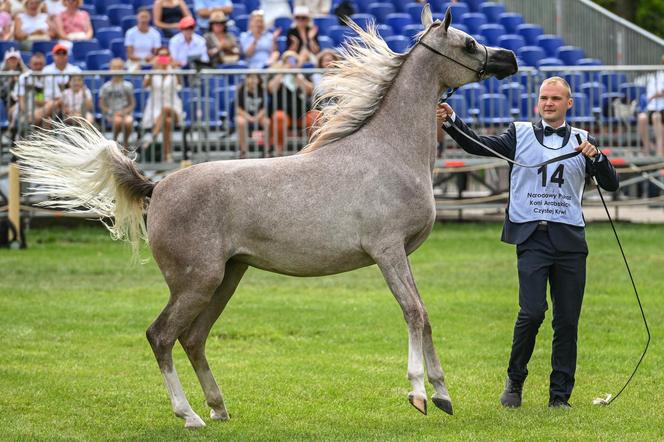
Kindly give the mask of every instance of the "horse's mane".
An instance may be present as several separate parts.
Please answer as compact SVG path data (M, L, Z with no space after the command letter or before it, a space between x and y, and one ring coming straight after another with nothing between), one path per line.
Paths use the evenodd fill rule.
M349 18L346 23L358 34L359 38L348 39L340 51L340 60L334 62L330 69L324 76L318 90L323 91L317 98L314 106L323 105L316 124L316 128L309 143L301 152L310 152L349 135L359 129L377 110L408 54L398 54L392 51L378 34L374 25L370 24L366 32Z

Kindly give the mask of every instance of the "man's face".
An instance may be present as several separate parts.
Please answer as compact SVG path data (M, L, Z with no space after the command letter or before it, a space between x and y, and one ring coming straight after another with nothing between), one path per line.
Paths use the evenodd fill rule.
M60 67L65 66L68 62L68 55L67 51L59 50L55 52L53 59L56 66Z
M149 26L150 20L150 14L144 11L141 11L137 16L137 24L140 26L144 27Z
M45 64L45 59L42 57L33 57L30 61L30 66L31 70L39 72L40 71L44 68Z
M540 93L538 103L538 110L542 119L546 122L559 122L565 119L566 111L572 107L572 100L569 96L567 90L560 82L544 83L540 89Z

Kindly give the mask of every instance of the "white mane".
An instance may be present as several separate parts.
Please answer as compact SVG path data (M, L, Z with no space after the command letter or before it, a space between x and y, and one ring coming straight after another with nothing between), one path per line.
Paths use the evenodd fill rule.
M312 135L310 144L304 148L302 152L310 152L351 134L361 127L377 110L408 54L398 54L392 51L378 34L373 24L365 31L348 18L348 24L360 37L348 40L340 50L341 59L333 64L331 68L324 76L319 86L320 90L324 91L317 99L315 104L325 103L316 123L317 128Z

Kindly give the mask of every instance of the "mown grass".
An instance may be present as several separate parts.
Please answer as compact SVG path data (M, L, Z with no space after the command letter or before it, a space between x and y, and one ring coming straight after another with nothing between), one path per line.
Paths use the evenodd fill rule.
M662 335L663 299L664 227L620 225L619 229L650 320L654 341L637 377L619 400L607 408L592 406L591 400L602 393L617 391L633 368L645 341L641 318L609 226L592 224L587 231L590 248L586 297L581 320L577 382L570 412L546 408L551 338L550 316L542 326L520 410L504 410L498 404L517 306L517 286L514 248L499 242L500 225L438 224L429 240L411 258L418 285L426 303L455 409L455 417L447 416L430 404L429 416L422 416L406 402L407 333L400 311L375 266L332 277L305 279L291 278L250 269L210 337L207 348L210 363L223 390L232 420L211 423L197 380L181 348L175 349L176 365L193 408L209 423L205 429L187 432L172 414L160 374L143 333L167 301L166 287L153 261L133 267L127 246L112 242L102 228L52 229L30 231L31 248L22 252L0 250L0 440L285 440L664 440L663 349L657 337Z

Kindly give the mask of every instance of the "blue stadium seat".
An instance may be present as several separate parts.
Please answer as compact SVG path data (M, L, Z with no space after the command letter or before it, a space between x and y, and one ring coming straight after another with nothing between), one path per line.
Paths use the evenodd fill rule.
M133 15L127 15L121 19L121 23L120 24L123 31L125 33L131 28L137 25L137 20L135 16Z
M607 93L604 85L598 82L587 82L580 85L578 93L579 92L586 94L589 100L591 108L594 113L601 113L601 98L602 94Z
M559 47L563 46L563 39L556 35L548 34L544 34L537 37L537 44L544 49L548 57L554 57L557 55L557 51Z
M329 36L323 35L319 35L318 38L318 42L321 49L321 50L326 49L333 49L335 46L334 42Z
M413 23L421 23L421 14L423 9L423 5L421 3L411 2L406 4L405 8L406 12L410 15Z
M0 129L6 130L9 126L8 116L7 113L4 101L0 99Z
M537 38L538 37L543 34L543 28L538 25L528 23L524 23L517 26L516 33L524 37L526 44L531 46L538 45Z
M472 114L472 110L475 109L475 110L479 108L479 100L481 95L485 94L485 88L482 84L476 83L471 83L461 86L456 93L464 96L468 104L469 110Z
M464 0L464 1L468 6L471 12L481 12L480 9L480 5L485 2L483 1L485 0Z
M486 39L483 35L479 34L471 34L472 37L476 40L478 44L481 44L486 46L488 43Z
M460 20L463 14L471 12L467 4L460 2L453 3L451 2L447 2L442 5L442 12L446 11L448 7L451 8L452 18L452 22Z
M520 119L525 120L534 120L537 113L538 93L532 92L530 93L524 93L521 95L520 114Z
M380 24L376 26L376 29L381 37L384 39L390 36L394 35L394 33L392 27L388 25L384 24Z
M490 78L484 80L480 82L484 87L485 88L485 92L483 93L498 93L500 92L500 88L503 83L500 79L499 81L496 77L488 77Z
M233 3L233 9L230 15L231 15L232 20L239 16L246 15L252 11L248 11L245 5L241 3Z
M219 110L219 106L214 98L206 97L199 97L194 100L188 100L185 104L184 95L183 93L183 109L185 113L185 125L188 126L196 125L200 122L203 127L219 128L221 125L221 116Z
M10 40L8 41L0 41L0 54L4 55L5 52L11 48L16 49L14 50L20 51L20 44L16 41Z
M100 45L97 39L93 39L91 40L81 41L77 41L73 42L72 48L72 52L73 60L80 61L85 61L87 54L91 51L97 50L101 49Z
M517 33L517 27L525 22L522 15L517 13L509 12L504 12L499 15L498 23L504 25L508 33L515 34Z
M473 123L474 119L469 112L468 105L464 96L456 94L448 98L446 102L451 106L454 111L465 123L469 124Z
M562 76L568 83L573 91L580 90L581 84L585 82L584 75L580 72L569 72L562 75Z
M351 19L363 29L367 31L369 23L376 23L376 18L372 14L366 13L359 13L351 15Z
M564 66L564 65L563 61L557 58L553 57L548 57L540 60L537 65L538 68L542 67L553 66ZM549 75L551 75L550 72Z
M99 90L103 83L103 79L98 76L92 76L94 77L87 76L84 80L85 85L91 92L95 92Z
M108 49L110 49L114 57L120 58L127 61L126 47L124 43L124 38L117 38L110 41Z
M94 4L82 4L79 6L80 10L87 12L90 16L98 14L97 13L96 8Z
M214 96L218 104L218 108L221 116L223 117L227 115L227 109L230 110L230 105L234 102L236 94L236 86L228 86L226 87L219 87L214 90Z
M625 99L629 102L635 100L639 103L642 95L646 94L646 87L632 83L624 83L618 86L618 92L624 95Z
M512 122L513 120L511 113L510 105L506 97L502 94L484 94L480 96L479 109L479 122L485 125L498 124L506 124Z
M135 106L133 113L134 118L138 121L142 118L143 113L149 92L149 91L143 89L135 86L134 93Z
M25 65L29 64L30 59L32 55L32 52L30 51L20 51L20 56L22 61Z
M280 54L287 50L288 44L287 37L284 35L280 35L277 39L277 48Z
M600 119L603 124L611 123L615 124L620 120L614 116L613 103L617 98L620 102L624 102L624 96L620 93L614 92L612 93L603 93L600 98L600 103L601 110Z
M390 37L385 38L385 41L390 49L397 53L404 53L408 51L410 43L410 41L407 37L400 35L395 35Z
M479 27L479 33L485 37L490 46L494 46L498 45L498 39L506 33L505 27L499 24L491 23L487 23Z
M333 15L328 15L326 16L322 16L314 17L313 20L314 24L319 28L319 34L327 35L327 29L331 26L338 25L338 18Z
M578 47L572 46L562 46L558 48L557 54L557 58L561 59L565 65L570 66L576 65L577 61L584 57L584 53L583 49Z
M517 34L507 34L498 38L498 46L507 49L511 50L515 52L519 49L525 46L525 41L523 37Z
M402 35L403 35L412 40L418 33L424 30L424 27L420 24L413 24L409 25L406 25L402 30Z
M235 25L239 30L241 32L246 32L248 29L248 25L249 15L243 15L239 16L234 19ZM322 35L325 33L320 33L321 28L319 25L319 34Z
M384 23L388 14L396 12L394 5L392 3L384 2L379 3L372 3L369 5L368 12L369 13L375 16L378 23Z
M93 50L88 52L86 56L86 65L89 70L101 70L105 68L113 57L112 51L103 49L101 50Z
M462 23L453 23L451 26L451 27L459 30L462 31L467 34L470 34L468 27L466 26Z
M91 16L91 22L94 30L102 29L103 28L110 27L111 25L109 18L105 15L94 15L96 16Z
M590 101L588 97L585 93L572 93L573 104L572 108L567 111L567 121L573 124L593 123L595 119L590 105Z
M121 4L116 4L108 6L106 11L110 21L113 26L121 26L123 17L135 16L133 5Z
M40 53L45 54L50 53L52 49L58 41L56 40L52 40L48 41L34 41L32 44L32 53Z
M103 28L95 32L95 37L98 41L102 49L110 49L110 44L112 40L120 38L120 39L124 38L124 34L121 27L110 27L106 28Z
M443 9L443 5L448 2L445 0L430 0L429 2L431 9L432 13L443 13L446 11ZM398 1L394 2L398 4Z
M482 13L467 13L462 15L462 22L468 29L469 33L474 34L478 34L480 26L487 23L487 17Z
M577 61L576 65L579 66L600 66L604 63L599 59L591 58L581 58L581 59Z
M279 16L281 17L277 17L274 21L274 28L281 28L282 30L282 34L286 35L285 34L291 26L293 21L291 16Z
M523 60L527 66L537 67L540 60L544 59L546 54L542 48L538 46L524 46L516 51L517 56Z
M354 1L356 8L356 12L361 13L368 13L370 4L371 4L377 1L375 0L354 0ZM332 11L335 8L331 8Z
M410 15L405 13L392 13L387 16L385 24L391 26L396 36L397 35L401 34L403 27L407 25L412 24L413 22Z
M119 5L126 4L124 0L95 0L95 7L98 15L107 15L107 8L113 5ZM132 6L133 9L133 3Z
M479 5L479 12L484 13L489 23L498 23L499 18L500 14L505 12L505 7L503 4L494 2L484 2Z
M154 2L154 0L133 0L134 9L138 12L140 10L144 8L148 8L151 12Z
M336 46L340 46L345 39L349 37L353 37L356 36L355 32L350 28L346 26L339 25L335 25L328 28L328 35L334 42Z
M619 92L619 86L627 82L627 78L625 74L621 72L599 72L598 80L605 86L607 93L615 92Z
M515 81L503 84L500 86L499 90L507 99L509 103L512 113L516 114L520 114L521 99L521 95L526 92L524 86L520 83Z
M260 9L260 0L244 0L243 2L246 6L247 7L247 11L253 11L259 9ZM193 7L189 9L193 11ZM189 0L188 4L192 1L190 0Z

